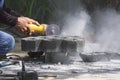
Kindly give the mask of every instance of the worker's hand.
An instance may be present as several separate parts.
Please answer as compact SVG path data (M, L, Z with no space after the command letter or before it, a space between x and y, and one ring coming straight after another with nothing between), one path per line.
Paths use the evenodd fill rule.
M34 24L38 26L41 25L36 21L27 17L18 17L18 21L16 25L15 24L15 29L16 27L17 31L25 35L32 35L33 31L31 29L30 31L29 24Z

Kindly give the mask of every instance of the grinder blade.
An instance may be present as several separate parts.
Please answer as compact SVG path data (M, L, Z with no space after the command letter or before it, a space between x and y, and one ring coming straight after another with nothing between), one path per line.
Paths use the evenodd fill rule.
M47 25L46 30L46 36L51 35L59 35L60 33L60 29L58 25L54 24L49 24L51 25Z

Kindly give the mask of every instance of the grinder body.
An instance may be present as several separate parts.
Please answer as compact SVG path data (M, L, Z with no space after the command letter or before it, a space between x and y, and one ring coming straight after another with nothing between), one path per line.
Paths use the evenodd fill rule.
M49 24L51 25L46 24L42 24L39 26L32 24L29 25L30 30L33 30L35 32L33 33L38 33L40 35L47 35L45 36L50 35L59 35L60 33L60 31L59 26L58 26L54 24Z

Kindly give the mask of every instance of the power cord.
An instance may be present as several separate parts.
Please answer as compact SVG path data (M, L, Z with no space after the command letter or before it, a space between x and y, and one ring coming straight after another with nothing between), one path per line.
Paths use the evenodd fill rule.
M6 57L11 57L8 59L13 59L12 56L15 57L17 57L20 61L21 59L22 71L25 71L25 67L23 58L18 55L9 55Z
M18 58L20 61L21 59L22 70L18 72L17 73L18 80L38 80L38 75L36 71L27 71L25 70L25 66L23 58L17 55L8 55L7 57L11 57L9 58L12 59L12 56L14 56Z

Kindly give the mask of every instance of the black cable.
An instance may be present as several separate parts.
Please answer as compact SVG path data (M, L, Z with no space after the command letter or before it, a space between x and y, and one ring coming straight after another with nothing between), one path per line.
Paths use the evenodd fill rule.
M0 70L0 74L4 73L2 72L4 71Z
M22 62L21 66L22 64L22 71L25 71L25 67L24 63L23 58L18 55L10 55L6 56L9 57L14 56L19 58Z
M38 80L38 75L36 71L25 71L25 67L24 63L23 58L17 55L8 55L7 57L9 57L9 59L13 59L13 57L11 56L14 56L18 58L22 61L21 63L22 67L22 71L17 72L17 76L18 80Z

